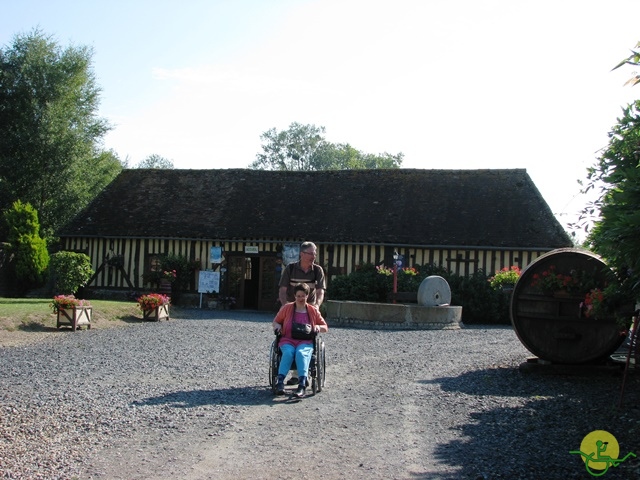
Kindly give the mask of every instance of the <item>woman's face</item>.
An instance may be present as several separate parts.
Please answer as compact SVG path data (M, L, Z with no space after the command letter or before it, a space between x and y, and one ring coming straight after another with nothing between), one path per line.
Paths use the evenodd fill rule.
M301 304L306 303L306 302L308 295L303 291L296 291L295 294L295 299L297 303Z

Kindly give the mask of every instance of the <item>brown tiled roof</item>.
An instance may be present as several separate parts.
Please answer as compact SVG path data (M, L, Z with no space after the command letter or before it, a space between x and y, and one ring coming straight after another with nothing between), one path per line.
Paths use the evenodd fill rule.
M570 246L571 242L524 169L492 170L423 170L419 169L349 170L302 172L237 169L211 170L134 169L123 171L81 214L59 232L61 236L168 238L183 238L217 240L251 239L298 240L310 239L320 243L349 243L435 246L439 245L526 248L554 248Z

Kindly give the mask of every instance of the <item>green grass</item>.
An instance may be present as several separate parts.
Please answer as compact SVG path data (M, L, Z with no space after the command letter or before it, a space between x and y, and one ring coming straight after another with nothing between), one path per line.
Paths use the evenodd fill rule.
M31 331L49 331L55 327L57 318L50 307L51 299L47 298L0 298L0 330L14 331L18 330ZM103 328L116 325L123 322L128 323L141 320L142 315L136 303L129 301L91 300L90 303L93 308L92 328Z

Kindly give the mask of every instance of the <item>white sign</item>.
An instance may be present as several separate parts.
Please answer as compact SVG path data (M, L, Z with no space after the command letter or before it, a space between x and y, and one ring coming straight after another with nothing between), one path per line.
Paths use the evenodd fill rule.
M220 272L208 271L200 271L198 278L198 293L205 293L220 292Z
M259 252L259 247L257 246L245 246L244 251L249 254L258 254Z

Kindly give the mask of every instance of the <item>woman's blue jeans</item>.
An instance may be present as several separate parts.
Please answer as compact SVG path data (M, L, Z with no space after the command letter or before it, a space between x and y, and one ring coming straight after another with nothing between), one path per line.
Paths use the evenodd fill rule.
M281 344L280 348L282 355L278 371L279 376L280 375L286 376L291 368L295 355L295 360L299 377L305 376L306 378L313 351L313 344L300 344L297 348L289 344Z

